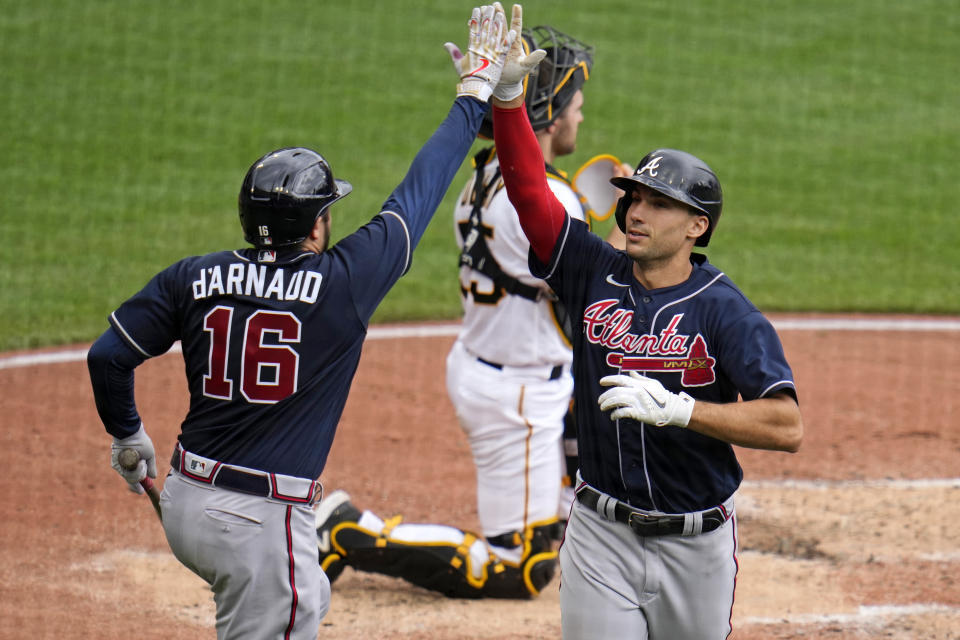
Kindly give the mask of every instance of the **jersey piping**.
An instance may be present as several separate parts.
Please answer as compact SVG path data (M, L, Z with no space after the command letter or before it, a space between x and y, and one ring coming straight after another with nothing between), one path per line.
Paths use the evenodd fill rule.
M656 322L662 311L669 307L673 306L695 297L711 286L724 276L723 271L716 276L712 280L696 291L688 295L673 301L662 306L655 314L651 323L650 331L648 335L653 335Z
M790 388L795 390L795 384L790 380L781 380L774 383L764 390L759 394L758 398L762 398L766 396L773 390L781 386L785 388Z
M549 272L544 276L543 280L548 280L554 273L559 264L559 256L563 253L566 243L572 221L567 215L567 220L562 231L562 237L558 239L558 245L559 247L556 252L557 259L551 261L552 263Z
M153 356L142 348L130 335L124 328L116 317L115 312L112 312L110 317L114 327L118 330L127 343L133 347L146 358L152 358Z
M380 215L392 215L400 221L406 237L406 256L404 265L405 265L401 273L405 275L411 266L410 234L405 221L399 214L393 211L382 211Z

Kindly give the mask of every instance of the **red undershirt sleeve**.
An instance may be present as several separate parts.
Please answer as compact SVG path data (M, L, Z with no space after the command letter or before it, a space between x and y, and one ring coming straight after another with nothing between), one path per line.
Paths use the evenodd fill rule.
M539 143L530 124L524 107L506 109L493 106L494 138L502 175L507 191L508 197L518 213L521 226L539 260L546 265L549 261L566 217L566 211L547 184L544 159Z

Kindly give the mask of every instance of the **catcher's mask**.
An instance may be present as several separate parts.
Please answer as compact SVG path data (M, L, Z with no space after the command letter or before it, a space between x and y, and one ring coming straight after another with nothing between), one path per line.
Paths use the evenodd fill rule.
M632 176L611 178L610 183L626 192L618 201L615 214L619 229L625 232L625 217L632 201L632 193L637 183L645 185L707 216L709 220L708 230L694 242L696 246L707 246L721 214L722 206L722 192L718 178L706 163L691 154L673 149L658 149L649 153L641 160Z
M349 182L335 178L327 161L319 154L309 149L299 147L279 149L264 155L249 168L242 185L238 199L239 217L246 241L259 248L272 248L296 245L306 239L317 220L333 202L349 194L353 189Z
M525 102L528 117L534 130L542 130L554 122L588 78L593 64L594 48L549 26L542 25L522 30L522 44L525 53L542 48L547 54L537 67L524 80ZM492 115L488 110L480 130L481 137L493 139Z

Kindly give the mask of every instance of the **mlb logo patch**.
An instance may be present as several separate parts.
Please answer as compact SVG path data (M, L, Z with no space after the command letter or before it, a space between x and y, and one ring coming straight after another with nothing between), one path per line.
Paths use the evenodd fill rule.
M261 250L258 255L258 262L272 263L276 261L276 251L272 250Z
M218 466L216 461L188 452L184 452L181 467L182 472L189 477L209 482L212 475L216 473Z

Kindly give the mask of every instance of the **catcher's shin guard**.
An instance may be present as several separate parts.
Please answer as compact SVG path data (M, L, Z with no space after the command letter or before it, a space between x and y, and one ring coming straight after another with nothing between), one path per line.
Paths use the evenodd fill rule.
M546 533L548 525L529 530L523 543L525 551L520 563L516 565L500 560L486 549L484 562L478 567L477 556L470 553L474 544L482 544L474 534L464 531L461 542L409 542L391 537L391 533L401 520L396 517L386 521L383 530L378 533L354 523L346 523L338 528L332 540L344 563L358 570L401 578L413 584L453 598L480 598L487 597L525 599L533 597L552 579L556 562L556 552L551 550Z
M456 598L483 598L482 587L487 577L487 565L479 568L480 578L475 577L469 547L478 539L472 534L466 532L460 545L449 542L415 542L399 541L390 537L391 530L401 521L399 517L387 520L382 531L378 533L351 523L339 529L332 541L343 557L346 564L357 570L378 573L404 579L412 584Z

